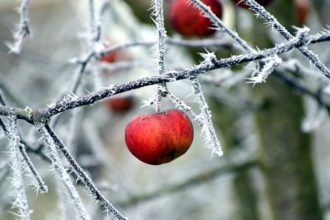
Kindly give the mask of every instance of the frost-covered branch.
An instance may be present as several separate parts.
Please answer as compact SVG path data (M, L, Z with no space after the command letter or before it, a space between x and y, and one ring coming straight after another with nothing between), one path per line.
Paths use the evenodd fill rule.
M7 135L10 141L10 148L8 151L10 155L12 173L12 180L11 182L14 187L15 201L13 205L17 210L17 216L22 220L31 220L31 211L29 207L24 185L23 178L23 168L24 166L22 162L22 156L19 151L20 141L18 134L16 122L16 117L11 115L8 119L8 131Z
M293 39L272 48L262 50L257 52L233 56L228 58L224 58L219 60L215 60L207 65L199 65L189 69L181 71L169 71L162 75L157 75L149 77L144 77L140 79L117 85L108 88L75 98L68 100L63 100L55 104L48 105L48 107L38 109L34 111L28 108L24 109L11 107L0 106L0 115L7 116L11 114L17 115L17 118L26 120L31 123L42 120L46 120L51 117L62 112L85 105L89 105L107 97L117 94L147 86L158 84L164 82L172 82L185 79L199 75L211 70L223 68L266 58L270 56L279 55L291 50L296 47L300 47L306 44L305 39L302 43L299 38L293 38ZM306 36L307 44L312 44L330 40L330 32L312 35L310 36Z
M146 86L157 84L164 82L171 82L189 78L206 72L212 70L244 63L251 61L263 59L275 54L279 55L303 44L298 39L294 38L294 39L269 49L265 49L257 52L244 55L239 55L214 61L205 65L199 65L189 69L177 72L174 71L168 72L160 76L156 76L146 77L133 81L118 85L112 86L110 88L91 93L91 94L82 96L73 100L67 101L65 100L43 109L39 109L36 115L40 115L44 117L50 117L59 113L79 106L88 105L110 96ZM329 40L330 38L330 32L325 35L314 35L309 38L309 44ZM0 107L0 115L7 113Z
M158 65L158 74L162 76L165 72L165 43L167 35L166 36L166 31L164 25L163 1L164 0L153 0L153 15L155 18L155 22L156 28L158 32L157 51ZM155 101L156 111L158 112L160 111L161 99L164 96L166 96L167 90L166 84L165 83L161 83L158 87L157 92L156 103Z
M185 112L194 120L201 126L203 126L203 122L198 116L195 112L192 111L191 107L186 104L185 103L185 102L177 97L171 93L169 93L167 97L172 101L177 108Z
M0 115L7 116L14 115L18 118L16 119L22 119L28 122L33 123L32 120L32 112L30 110L32 109L25 108L25 109L14 107L4 106L0 105Z
M116 219L120 220L124 220L127 218L121 214L101 193L99 190L90 178L73 157L64 144L55 133L49 126L50 125L45 125L42 129L43 132L45 137L49 137L59 150L61 151L68 162L72 167L79 178L84 184L95 200L101 204L101 205L105 210L110 212Z
M95 55L95 53L93 52L91 52L87 55L86 55L84 59L79 61L78 60L79 65L80 65L76 74L73 81L72 86L72 90L71 88L70 93L74 94L76 93L79 86L81 82L83 76L86 70L86 68L88 64L92 59Z
M76 60L76 59L73 61L79 65L79 67L73 78L72 82L73 82L69 91L70 94L75 94L81 82L83 76L89 63L93 60L99 52L99 44L102 32L102 29L100 19L100 15L96 9L95 8L95 4L94 0L88 0L89 23L89 30L87 34L88 38L87 39L89 46L87 54L84 55L82 59ZM60 98L61 100L63 96L63 94L62 93Z
M90 29L88 34L89 36L88 41L89 39L88 45L89 43L90 49L88 46L87 50L89 50L93 52L94 53L98 53L104 46L101 42L102 29L101 22L101 12L102 14L101 8L97 7L94 0L88 0L89 14L90 25ZM100 78L99 80L100 70L99 64L94 58L93 60L93 65L91 65L90 70L93 73L94 77L94 87L96 88L100 86Z
M18 139L19 143L18 145L18 149L21 155L22 160L26 163L30 172L35 180L37 184L37 190L45 194L48 190L48 188L41 177L31 160L26 151L26 147L20 137L19 133L17 129L13 130L13 126L11 129L6 126L2 120L1 118L0 120L0 125L4 131L7 136L11 136L10 131L16 131L15 132L15 138ZM6 104L0 90L0 105L5 106ZM9 124L10 127L13 124Z
M77 191L76 190L68 174L62 163L55 147L55 145L54 141L47 131L47 130L44 125L39 129L43 136L44 142L44 143L47 148L49 154L50 160L51 158L53 168L56 174L61 181L64 185L67 192L75 209L75 212L77 219L83 220L87 220L90 219L84 206Z
M20 19L18 27L14 34L14 42L10 43L7 43L7 47L8 46L10 50L9 52L19 54L26 39L30 36L31 32L30 27L30 23L28 15L28 10L29 0L21 0L19 10L18 10L20 17Z
M95 9L95 4L94 0L88 0L89 15L90 25L90 34L91 34L90 38L92 42L97 42L100 40L101 36L101 29L100 14L102 13L97 13L98 10Z
M243 50L243 51L250 52L255 52L255 50L244 40L235 32L225 26L221 20L212 12L211 8L199 0L189 0L200 9L202 10L204 14L208 16L216 27L216 28L220 30L224 30L230 37L240 45Z
M220 142L217 137L211 118L211 111L210 111L207 103L205 98L200 84L197 78L197 77L192 79L193 92L197 97L197 101L199 105L201 113L201 117L203 121L202 125L203 123L202 131L205 135L205 139L208 143L206 146L212 149L212 154L214 153L218 155L218 156L222 156L223 152L221 148Z
M31 152L39 156L43 159L48 162L50 162L48 158L41 151L33 149L27 142L22 139L20 135L19 136L21 144L20 146L24 146L24 151ZM32 174L35 176L40 187L38 188L42 191L47 191L47 186L44 186L43 182L40 176ZM5 106L7 105L3 94L2 93L1 88L0 91L0 106ZM5 133L9 132L3 120L0 117L0 126ZM24 112L25 117L30 117L28 116L31 112L30 109L26 108L25 109L21 111L17 109L16 108L17 112ZM35 168L31 167L34 165L33 164L29 165L30 168L32 172L33 173L37 173ZM27 121L32 123L32 122L29 118ZM13 109L9 107L9 111L11 111ZM17 115L15 116L19 118L19 116ZM36 171L32 171L33 169Z
M291 40L295 38L284 26L280 24L276 18L267 11L264 7L259 4L254 0L241 0L244 1L250 8L250 9L259 15L263 18L276 30L287 40ZM306 38L306 42L302 46L297 48L312 64L328 78L330 78L330 71L322 62L318 57L317 54L316 54L307 48L308 44L308 40ZM330 31L329 30L324 33L328 35Z
M159 69L159 74L161 75L165 73L165 43L167 35L166 36L166 31L164 25L164 21L163 4L163 0L153 0L153 9L154 7L153 15L155 18L156 30L157 28L158 34L157 49L158 49L157 53Z
M43 193L44 193L48 192L48 188L47 186L41 177L31 160L26 151L26 147L21 143L20 145L19 143L19 150L22 156L30 171L35 180L36 180L37 184L37 190Z
M263 60L266 61L266 62L260 71L260 72L253 76L249 78L248 77L248 82L253 84L254 85L260 83L264 83L270 74L279 66L282 61L278 56L272 56L274 57L270 57Z

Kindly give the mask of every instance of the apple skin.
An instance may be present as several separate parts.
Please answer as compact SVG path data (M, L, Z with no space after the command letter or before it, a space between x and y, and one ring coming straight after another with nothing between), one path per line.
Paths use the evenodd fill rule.
M212 29L212 24L211 20L203 15L200 9L199 9L191 4L190 0L175 0L171 3L170 10L170 20L173 27L177 32L184 36L189 37L205 37L214 34L216 30ZM201 0L204 4L209 6L214 14L221 19L222 17L222 3L218 0Z
M243 0L232 0L234 4L242 8L248 8L250 7L243 2L241 1ZM274 1L272 0L256 0L256 2L263 6L267 6L268 5L272 2Z
M108 109L114 112L123 113L125 113L132 109L134 105L134 97L130 95L126 95L128 96L119 96L111 97L105 100L104 103L107 108Z
M130 120L125 129L125 138L126 144L130 152L138 159L147 164L156 165L167 163L183 155L190 147L193 141L194 133L192 122L184 112L176 109L171 109L166 111L155 113L136 116Z

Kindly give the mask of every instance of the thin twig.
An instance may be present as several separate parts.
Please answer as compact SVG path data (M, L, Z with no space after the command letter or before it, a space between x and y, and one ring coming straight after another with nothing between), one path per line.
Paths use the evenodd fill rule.
M30 36L31 32L30 26L30 22L28 16L28 10L29 0L21 0L19 10L18 10L20 17L20 19L18 27L14 34L14 42L12 43L7 43L7 45L9 48L11 53L15 53L19 54L20 53L25 40L26 40L26 38Z
M18 215L21 220L31 220L31 213L28 202L24 185L23 176L23 171L22 156L19 152L19 148L20 142L17 129L16 120L16 116L10 116L8 122L8 131L7 135L10 141L11 163L11 168L13 173L12 182L15 189L16 197L16 201L15 199L14 205L18 210Z
M211 114L200 84L197 78L193 78L195 79L192 79L192 85L194 94L198 97L197 102L199 103L201 114L203 120L202 127L202 132L205 133L205 140L210 143L205 146L210 147L212 151L212 155L214 153L218 155L218 156L222 156L223 155L223 151L222 151L220 142L217 137L217 135L214 128L211 117Z
M50 125L45 125L44 133L45 132L49 133L48 134L53 140L55 144L58 148L63 154L66 159L75 171L79 178L85 185L95 200L99 202L105 210L110 211L114 217L115 217L120 220L123 220L128 219L122 215L103 195L98 189L91 179L90 178L80 166L67 149L67 148L64 144L55 133L49 126Z
M21 154L23 160L24 160L28 167L32 175L36 182L38 187L37 188L40 192L44 193L48 192L48 188L46 184L44 182L39 173L32 162L26 151L26 146L24 141L22 141L19 133L17 129L14 130L16 130L15 133L16 137L14 138L18 139L19 143L17 147L18 147L19 151ZM0 124L7 136L10 136L10 128L9 130L0 118ZM0 92L0 105L1 105L5 106L6 104L5 100L4 102L4 97L3 97ZM8 124L11 125L13 124Z
M20 142L19 146L19 150L25 162L29 168L29 169L32 174L32 175L36 181L38 185L37 189L42 193L46 193L48 192L48 188L47 186L41 177L31 160L26 151L26 147L22 144Z
M75 209L75 213L77 218L81 220L88 220L89 218L87 211L84 206L79 195L74 186L67 172L62 163L55 147L55 145L54 141L50 135L45 127L46 126L41 126L40 131L42 133L45 145L47 147L50 159L51 159L54 170L65 187Z

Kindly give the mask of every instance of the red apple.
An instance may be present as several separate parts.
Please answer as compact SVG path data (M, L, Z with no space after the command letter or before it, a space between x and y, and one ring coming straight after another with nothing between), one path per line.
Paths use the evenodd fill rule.
M126 127L125 134L125 138L126 144L130 152L138 159L148 164L157 165L170 162L182 155L188 150L192 143L194 134L193 126L187 115L181 111L176 109L171 109L167 111L137 116L131 119Z
M200 9L195 6L188 0L175 0L171 3L170 10L170 17L171 23L173 27L176 31L182 35L190 37L203 37L211 35L216 32L212 27L212 23L210 19L205 16ZM217 17L222 18L222 5L220 0L201 0L204 4L210 6L211 10Z
M130 110L134 105L134 97L130 95L126 96L117 96L111 97L105 100L104 103L106 107L112 111L120 113L124 113Z
M242 0L232 0L236 5L242 8L249 8L249 6L245 4ZM256 2L263 6L266 6L270 4L273 0L256 0Z
M294 0L294 5L297 17L297 21L299 25L304 25L309 15L310 9L310 1L308 0Z
M120 56L119 51L116 51L112 52L101 57L100 60L101 62L105 62L110 63L115 62ZM107 48L111 47L111 44L107 43L103 45L105 46L103 47Z

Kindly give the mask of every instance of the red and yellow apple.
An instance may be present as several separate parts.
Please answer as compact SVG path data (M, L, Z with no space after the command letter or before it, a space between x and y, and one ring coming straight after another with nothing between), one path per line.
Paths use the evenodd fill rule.
M194 134L193 126L191 121L185 113L176 109L171 109L166 111L136 116L130 120L125 129L125 138L126 144L130 152L137 158L147 164L156 165L167 163L183 155L190 147L192 143Z

